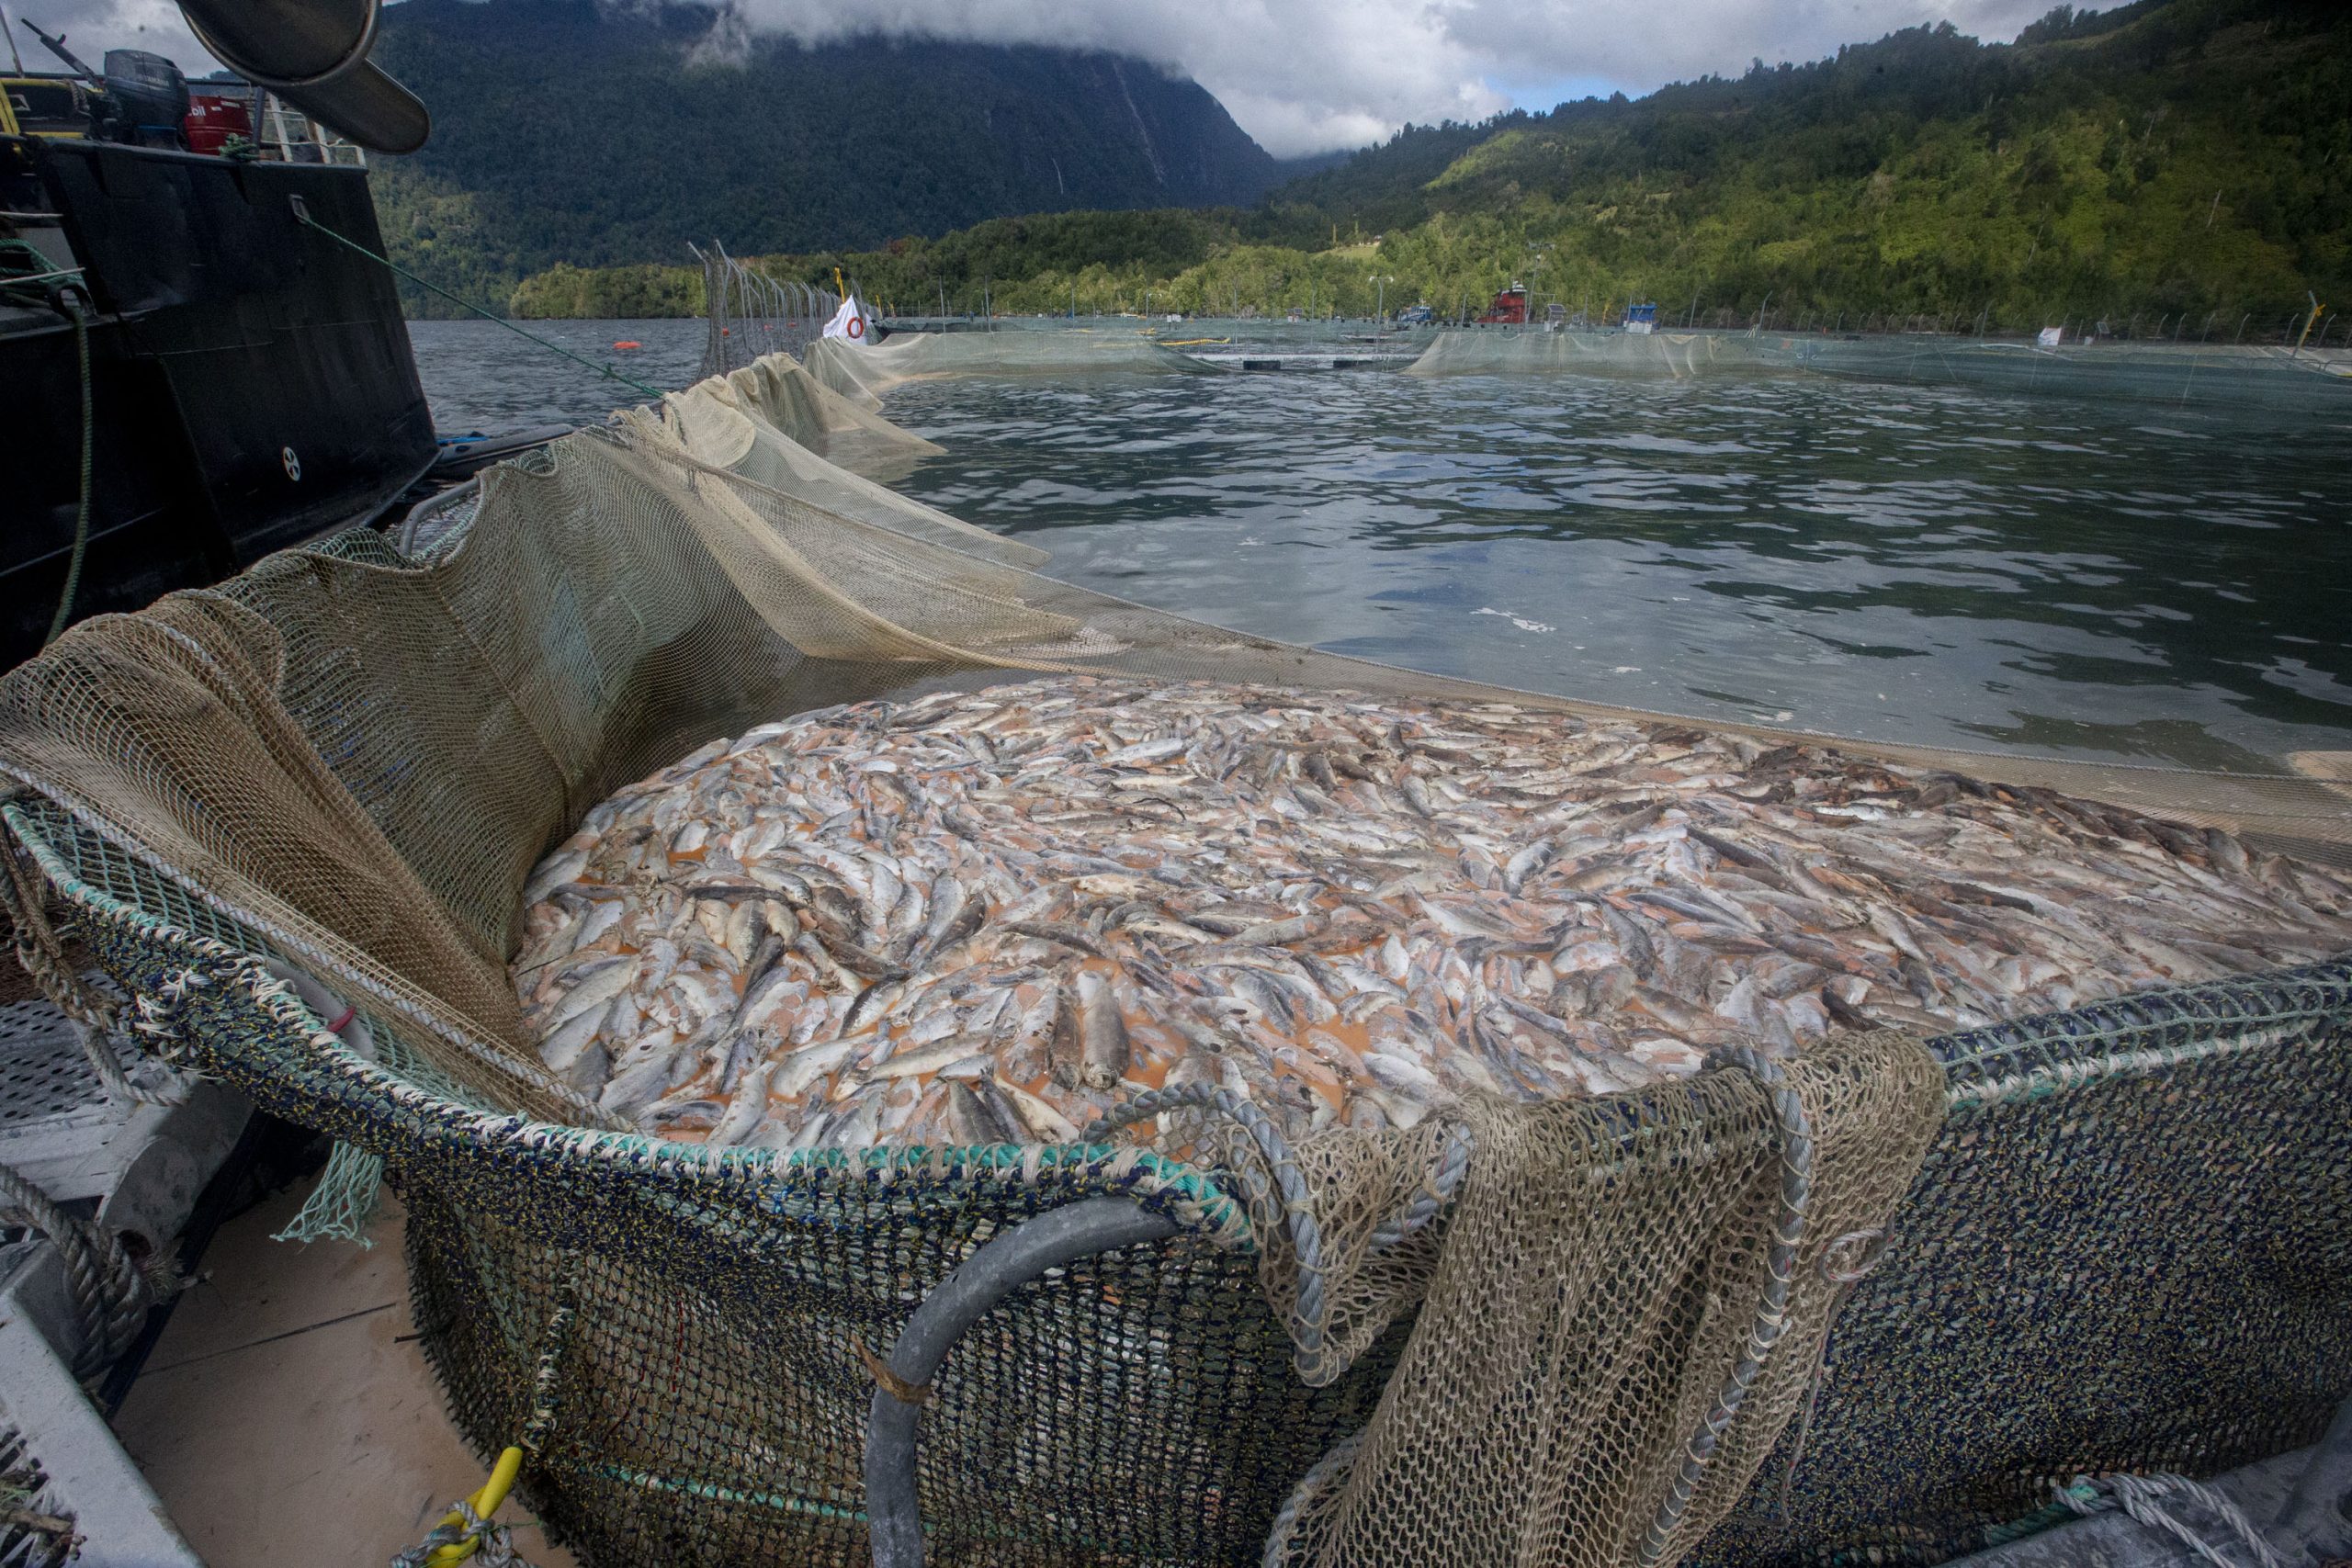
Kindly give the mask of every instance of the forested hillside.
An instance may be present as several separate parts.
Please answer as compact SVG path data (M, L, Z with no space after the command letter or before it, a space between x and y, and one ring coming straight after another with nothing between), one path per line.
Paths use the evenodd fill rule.
M385 8L377 57L432 107L435 133L419 155L379 161L376 185L388 240L403 263L470 298L502 299L522 275L559 263L589 265L680 260L690 239L761 253L878 244L903 234L938 234L1006 213L1250 202L1278 177L1278 166L1202 87L1131 59L1045 49L869 39L811 49L743 34L728 14L693 4L600 6L588 0L411 0Z
M1641 100L1589 100L1476 125L1415 128L1238 211L1128 214L1106 229L1080 214L990 223L970 232L849 253L809 250L771 258L779 274L820 277L842 264L876 297L910 308L976 299L982 281L1001 310L1136 309L1149 288L1155 309L1314 308L1368 314L1377 295L1473 310L1509 281L1593 313L1651 298L1668 320L1808 321L1926 316L2012 329L2095 316L2227 336L2245 312L2272 317L2306 299L2340 302L2352 278L2352 7L2315 0L2144 0L2101 15L2057 9L2013 43L1984 45L1946 28L1908 29L1818 62L1673 85ZM564 314L621 302L574 273L519 289L515 308Z

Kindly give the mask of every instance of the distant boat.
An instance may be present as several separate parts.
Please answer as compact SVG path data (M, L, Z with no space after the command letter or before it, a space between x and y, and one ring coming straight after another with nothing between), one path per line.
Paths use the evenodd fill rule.
M1494 297L1487 310L1476 319L1478 324L1498 324L1524 325L1528 320L1529 292L1524 285L1514 280L1510 287Z
M1434 319L1433 308L1426 304L1418 304L1399 311L1395 318L1396 324L1400 326L1430 324Z
M1656 331L1657 307L1656 303L1629 304L1623 326L1623 333L1634 335L1650 335Z

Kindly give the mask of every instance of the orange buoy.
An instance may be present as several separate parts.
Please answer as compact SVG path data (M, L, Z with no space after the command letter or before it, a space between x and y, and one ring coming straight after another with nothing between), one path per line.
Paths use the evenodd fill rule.
M637 340L617 340L612 345L616 350L634 350L641 348L641 343Z

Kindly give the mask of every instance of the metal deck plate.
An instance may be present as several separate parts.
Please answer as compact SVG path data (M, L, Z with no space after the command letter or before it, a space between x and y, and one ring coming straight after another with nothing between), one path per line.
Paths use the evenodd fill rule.
M107 1097L86 1061L76 1025L52 1003L38 998L0 1005L0 1135L54 1118L105 1111Z
M76 1024L53 1004L39 998L0 1005L0 1159L16 1168L61 1203L105 1196L152 1136L161 1116L156 1109L112 1101L88 1065ZM129 1070L137 1060L117 1041L118 1056Z

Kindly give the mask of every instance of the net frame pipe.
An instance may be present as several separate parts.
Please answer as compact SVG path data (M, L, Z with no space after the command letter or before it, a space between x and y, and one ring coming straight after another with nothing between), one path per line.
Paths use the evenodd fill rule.
M1117 1248L1171 1237L1181 1229L1174 1220L1147 1211L1129 1198L1096 1197L1058 1207L1003 1232L963 1262L926 1297L906 1325L885 1364L889 1380L878 1379L869 1409L864 1472L866 1507L874 1568L922 1568L923 1540L917 1490L918 1426L930 1382L960 1336L1012 1292L1053 1269ZM899 1387L917 1397L901 1398Z

